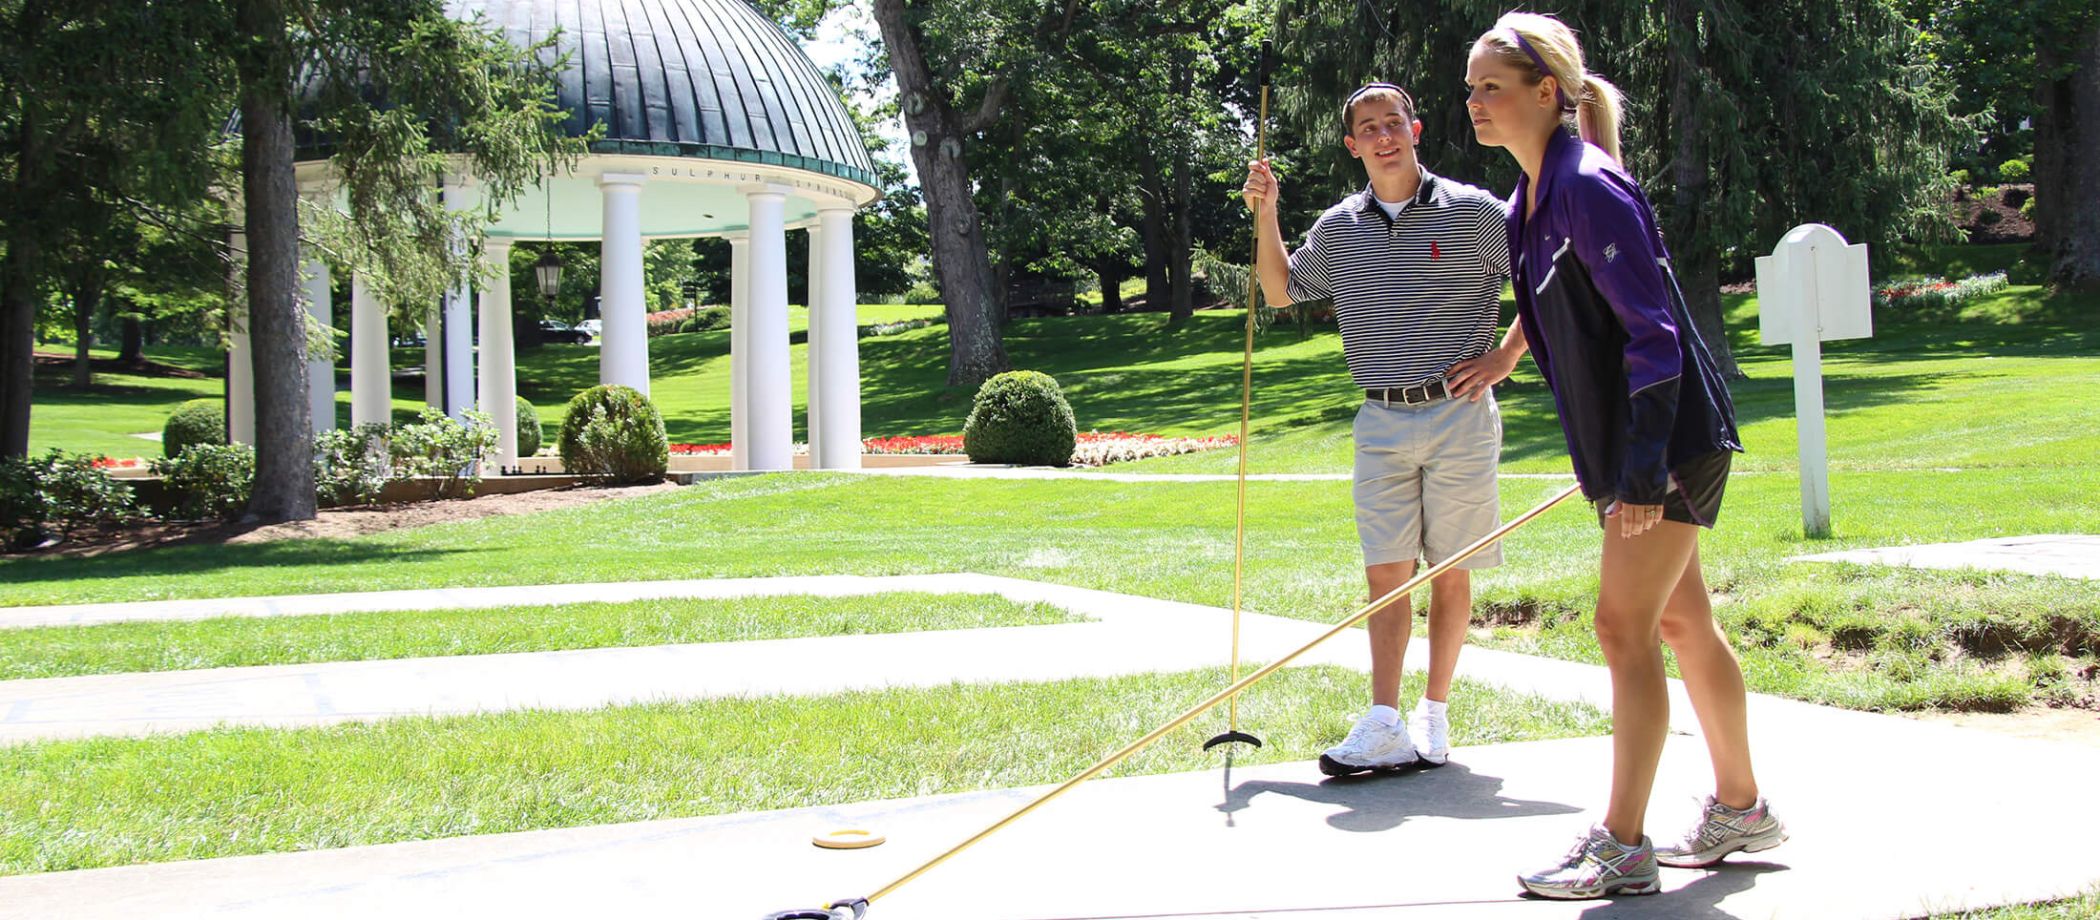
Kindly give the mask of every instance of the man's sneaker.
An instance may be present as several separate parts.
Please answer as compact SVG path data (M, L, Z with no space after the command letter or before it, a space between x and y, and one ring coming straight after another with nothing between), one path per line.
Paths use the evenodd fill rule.
M1531 893L1542 897L1565 900L1594 899L1619 894L1651 894L1660 890L1658 869L1653 846L1645 836L1637 847L1626 847L1601 825L1592 827L1557 866L1519 877L1520 884Z
M1423 763L1430 766L1441 766L1448 762L1450 750L1448 742L1449 728L1447 712L1432 711L1425 698L1418 703L1410 717L1414 735L1422 740L1417 752Z
M1709 796L1704 799L1702 816L1681 841L1656 847L1655 854L1657 861L1664 865L1685 868L1697 868L1713 865L1734 851L1758 852L1774 848L1789 839L1784 826L1772 813L1767 802L1760 796L1749 809L1731 809Z
M1399 769L1415 765L1419 759L1404 722L1391 726L1386 726L1368 713L1360 719L1341 743L1327 750L1319 759L1320 771L1329 776L1345 776L1366 771Z

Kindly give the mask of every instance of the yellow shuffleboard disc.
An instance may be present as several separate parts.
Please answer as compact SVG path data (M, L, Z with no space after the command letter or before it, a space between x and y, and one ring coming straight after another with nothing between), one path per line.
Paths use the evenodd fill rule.
M840 829L813 837L812 842L817 847L831 849L856 849L876 846L886 842L886 837L864 829Z

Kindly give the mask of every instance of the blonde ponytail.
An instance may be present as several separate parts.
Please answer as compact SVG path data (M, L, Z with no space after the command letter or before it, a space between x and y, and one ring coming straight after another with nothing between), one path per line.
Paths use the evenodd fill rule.
M1578 132L1583 139L1601 148L1623 167L1620 145L1620 126L1623 108L1623 94L1613 84L1594 74L1584 73L1582 94L1578 104L1577 121Z

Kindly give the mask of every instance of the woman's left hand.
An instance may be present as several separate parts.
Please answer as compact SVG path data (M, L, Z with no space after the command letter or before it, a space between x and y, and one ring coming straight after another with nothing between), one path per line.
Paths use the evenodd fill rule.
M1607 517L1616 517L1620 525L1622 538L1635 537L1649 530L1662 520L1662 506L1658 504L1644 505L1620 503L1615 502L1612 508L1607 511Z

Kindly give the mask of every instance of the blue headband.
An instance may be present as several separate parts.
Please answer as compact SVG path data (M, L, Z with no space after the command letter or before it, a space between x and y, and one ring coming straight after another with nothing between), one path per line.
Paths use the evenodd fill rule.
M1541 56L1517 29L1511 27L1507 29L1515 39L1517 46L1526 53L1542 76L1556 76L1556 95L1558 104L1563 112L1573 111L1575 107L1570 105L1557 77L1546 64Z

